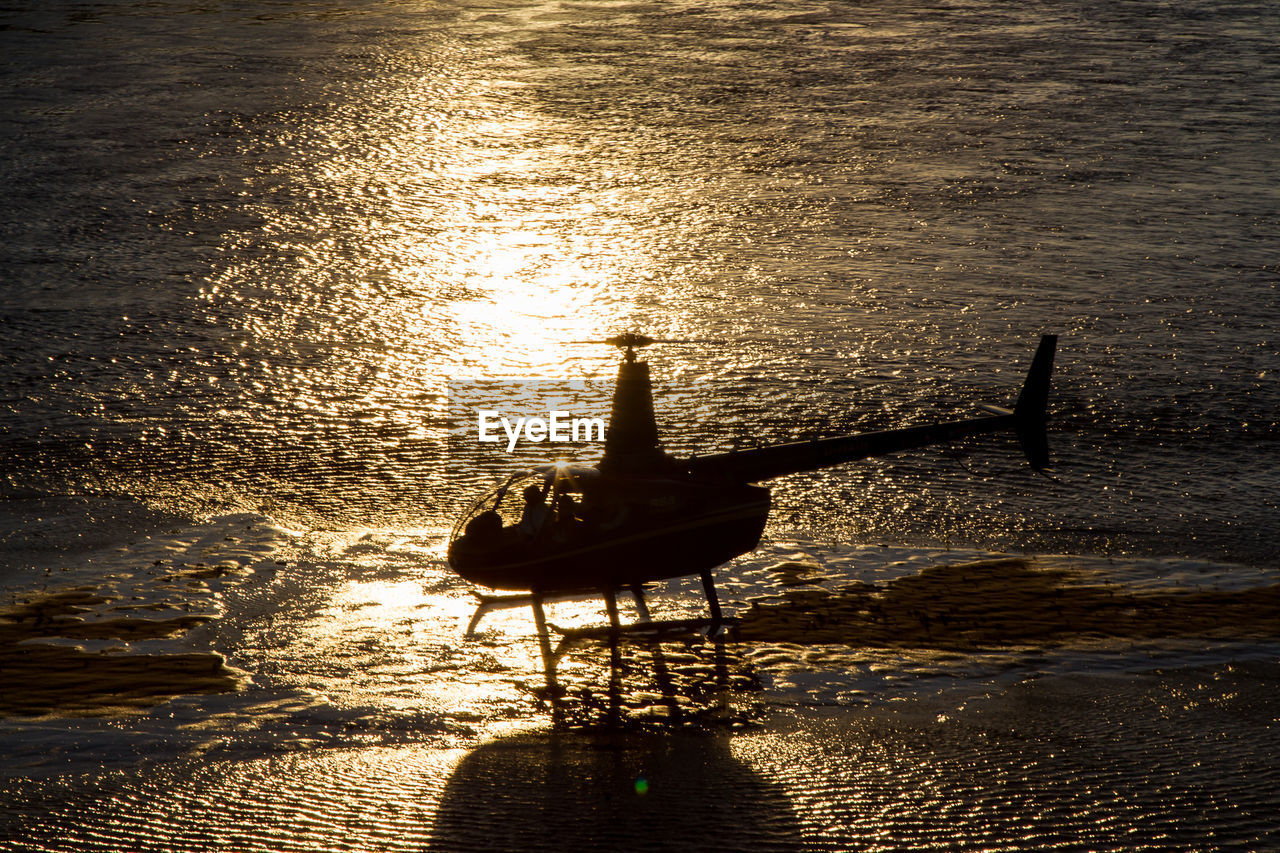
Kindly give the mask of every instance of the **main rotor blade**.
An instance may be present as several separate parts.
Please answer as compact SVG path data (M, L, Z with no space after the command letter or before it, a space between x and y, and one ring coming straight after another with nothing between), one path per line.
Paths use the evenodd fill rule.
M618 337L606 339L568 341L567 344L602 344L616 346L642 346L650 344L713 344L722 342L714 339L654 339L643 336L643 343L636 343L628 344L620 341Z

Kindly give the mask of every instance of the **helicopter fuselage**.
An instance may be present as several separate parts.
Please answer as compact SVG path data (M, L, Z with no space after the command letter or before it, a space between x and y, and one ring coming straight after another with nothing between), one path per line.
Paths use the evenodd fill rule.
M769 489L747 484L727 486L666 477L619 477L600 474L593 469L563 469L560 476L548 471L551 504L532 524L527 511L517 520L514 505L502 507L503 496L495 496L499 509L482 500L482 509L465 521L470 530L455 538L448 553L451 566L462 578L489 588L551 594L627 587L660 579L700 573L757 547L771 507Z

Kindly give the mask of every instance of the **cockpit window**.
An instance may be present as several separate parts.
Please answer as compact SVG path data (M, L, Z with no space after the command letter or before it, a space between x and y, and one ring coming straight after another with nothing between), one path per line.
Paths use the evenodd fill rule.
M592 476L595 472L589 469L565 468L553 468L521 472L512 476L477 500L460 519L449 537L451 542L470 532L483 536L496 530L514 528L531 537L538 535L561 495L579 495L583 478Z
M467 528L468 524L479 515L489 512L496 512L503 526L513 526L519 523L524 505L524 493L530 486L540 490L550 488L546 477L539 473L530 471L513 475L500 485L482 496L461 518L451 535L451 540L458 538Z

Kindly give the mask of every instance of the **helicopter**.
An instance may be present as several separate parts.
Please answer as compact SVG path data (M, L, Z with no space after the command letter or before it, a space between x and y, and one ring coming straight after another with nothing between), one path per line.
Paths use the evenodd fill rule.
M603 455L597 466L557 464L517 472L475 502L453 528L446 553L451 570L476 585L515 594L476 594L481 601L466 631L472 637L483 615L495 609L531 606L550 682L554 663L543 605L546 601L603 596L610 622L606 635L616 637L620 629L616 592L629 589L646 630L706 628L715 633L725 625L712 574L716 567L757 547L770 511L770 491L761 481L993 432L1014 431L1032 468L1041 472L1050 464L1045 425L1048 391L1058 336L1043 334L1013 409L980 405L985 414L966 419L680 458L664 451L656 424L649 364L637 358L636 350L662 341L633 332L598 341L624 350L612 399ZM701 579L711 619L651 622L642 591L645 583L695 575ZM557 630L567 637L589 635L593 629Z

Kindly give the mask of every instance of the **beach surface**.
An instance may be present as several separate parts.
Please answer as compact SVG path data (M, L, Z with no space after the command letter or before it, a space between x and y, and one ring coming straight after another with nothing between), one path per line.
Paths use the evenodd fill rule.
M435 560L431 537L372 533L306 542L261 520L237 516L222 521L222 570L145 565L112 605L98 588L52 589L0 614L6 705L0 741L9 761L0 784L0 843L8 850L603 850L622 845L645 850L1138 849L1264 849L1276 843L1277 626L1274 573L1193 561L1117 561L884 548L833 548L792 539L737 562L723 585L727 608L741 620L727 638L575 643L566 648L555 673L562 692L551 700L528 613L491 614L473 641L461 636L472 605L465 586ZM219 612L170 617L160 602L191 583L219 583ZM672 582L648 593L656 616L695 616L701 599L691 584ZM605 615L599 601L551 604L553 623L600 624ZM133 544L142 558L193 544L178 532ZM121 619L120 600L160 617Z

